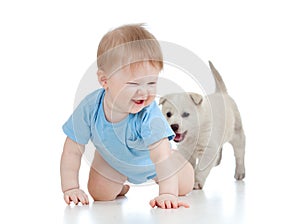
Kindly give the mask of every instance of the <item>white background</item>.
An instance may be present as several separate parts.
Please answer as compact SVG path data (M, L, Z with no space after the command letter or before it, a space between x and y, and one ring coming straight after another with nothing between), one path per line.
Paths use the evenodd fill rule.
M288 217L295 215L296 208L299 204L299 124L299 78L300 41L299 24L300 18L298 1L232 1L108 1L17 1L0 1L0 93L1 110L0 123L2 144L0 161L1 179L1 209L2 219L7 216L11 222L47 219L42 222L59 223L65 207L60 189L59 168L60 156L65 136L60 128L72 111L76 89L82 77L91 64L95 61L98 44L101 38L108 30L124 24L144 22L148 24L148 28L158 39L175 43L192 51L205 61L211 60L222 75L230 94L234 97L241 111L247 137L247 155L246 159L247 175L245 182L254 185L256 190L265 189L266 194L260 195L271 201L267 209L271 215L281 211ZM85 186L87 166L83 161L83 172L81 172L81 185Z

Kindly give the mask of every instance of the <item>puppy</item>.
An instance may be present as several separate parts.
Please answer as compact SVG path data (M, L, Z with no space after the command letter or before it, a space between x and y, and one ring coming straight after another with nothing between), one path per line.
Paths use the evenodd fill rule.
M228 142L233 146L236 164L235 175L235 180L242 180L245 176L244 156L245 154L245 136L242 124L241 117L236 104L232 98L228 95L226 87L220 75L211 62L208 62L215 80L216 85L216 89L214 93L204 97L196 93L176 93L167 95L160 98L159 102L162 106L163 113L176 135L174 141L177 143L178 149L193 166L195 171L195 182L194 189L202 189L209 173L212 168L220 163L222 155L222 147L224 143Z

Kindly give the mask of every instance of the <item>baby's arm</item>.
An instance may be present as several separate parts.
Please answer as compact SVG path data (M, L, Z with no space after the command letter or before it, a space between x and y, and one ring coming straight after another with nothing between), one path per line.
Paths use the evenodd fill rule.
M152 160L156 167L157 179L159 186L159 196L150 201L150 205L153 207L157 206L163 208L177 208L181 206L189 207L187 203L182 202L178 202L179 186L178 179L178 162L181 162L181 159L176 158L176 154L172 153L168 139L164 139L154 144L149 147L150 152L150 156Z
M81 163L81 158L84 151L84 146L77 143L67 137L65 142L61 159L60 174L61 172L61 184L62 190L64 194L64 199L67 204L70 204L72 200L76 205L80 202L83 204L89 204L88 197L83 191L79 189L79 183L78 179L79 171Z

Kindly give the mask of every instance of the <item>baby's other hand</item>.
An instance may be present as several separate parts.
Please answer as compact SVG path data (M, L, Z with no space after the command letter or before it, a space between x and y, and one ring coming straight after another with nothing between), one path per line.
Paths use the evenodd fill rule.
M72 189L64 192L64 199L65 201L68 205L73 201L76 206L80 201L83 205L85 205L89 204L88 196L85 193L85 192L80 189Z
M157 197L151 200L150 202L150 206L154 208L156 206L161 208L164 209L178 208L181 206L186 207L184 208L189 208L189 206L187 203L183 202L178 202L178 197L174 195L170 194L162 194Z

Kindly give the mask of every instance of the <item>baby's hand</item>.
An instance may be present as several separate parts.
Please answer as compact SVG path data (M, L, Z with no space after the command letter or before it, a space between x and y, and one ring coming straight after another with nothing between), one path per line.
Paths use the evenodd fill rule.
M150 206L154 208L156 206L161 208L164 209L179 208L177 207L183 206L187 208L189 208L189 206L187 203L183 202L178 202L178 197L174 195L170 194L162 194L157 197L151 200L150 202Z
M89 204L88 196L85 193L85 192L79 189L72 189L64 192L64 199L65 201L68 205L73 201L76 206L80 201L83 205L85 205Z

